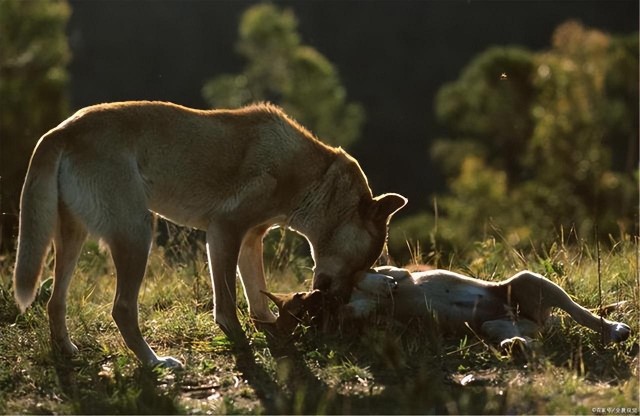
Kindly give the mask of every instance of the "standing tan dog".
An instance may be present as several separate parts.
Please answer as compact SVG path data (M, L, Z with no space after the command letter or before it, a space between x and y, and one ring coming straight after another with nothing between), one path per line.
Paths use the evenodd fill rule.
M445 270L431 270L411 273L404 269L384 265L369 272L360 272L356 278L356 285L349 302L340 308L344 319L365 319L375 314L393 318L404 323L416 318L435 318L439 329L446 333L460 333L470 328L502 344L517 340L525 343L537 334L541 326L549 318L552 308L556 307L565 311L577 322L601 334L603 342L619 342L628 339L631 329L625 324L607 320L594 314L573 301L561 287L540 275L529 271L523 271L501 282L488 282ZM321 313L318 309L325 306L322 300L324 295L318 291L289 294L267 294L279 308L280 313L275 325L282 330L290 331L305 314L312 316Z
M270 227L277 224L292 228L309 239L315 264L313 287L329 291L348 300L356 272L367 269L382 252L390 216L407 202L395 193L374 198L358 163L344 151L326 146L273 105L259 104L236 110L201 111L161 102L125 102L98 105L82 109L41 138L32 156L22 193L18 250L14 278L15 298L22 311L33 301L44 258L53 239L55 250L55 282L48 308L52 342L64 352L72 354L78 350L70 340L66 325L66 294L82 245L89 231L108 244L117 272L117 285L112 315L127 345L145 365L182 366L172 357L158 357L143 338L138 323L138 295L152 239L152 212L189 227L206 230L208 259L215 301L214 319L230 338L245 339L236 311L236 271L238 267L252 318L272 323L275 319L261 293L266 287L262 259L262 238Z

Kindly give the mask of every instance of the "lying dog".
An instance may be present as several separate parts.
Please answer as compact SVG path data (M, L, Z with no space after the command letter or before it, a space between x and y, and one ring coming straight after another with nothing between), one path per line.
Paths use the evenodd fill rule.
M515 341L527 342L537 334L540 328L550 316L552 308L556 307L565 311L577 322L601 334L603 342L622 342L630 336L630 327L625 324L611 321L596 315L573 301L561 287L536 273L523 271L501 282L488 282L445 270L433 270L411 273L406 269L384 266L358 275L356 286L348 303L341 307L344 319L366 319L377 313L392 317L401 322L406 322L414 318L434 318L441 330L446 333L460 333L468 327L494 341L504 344ZM319 290L292 294L277 294L265 293L278 306L280 313L275 323L280 330L291 331L304 315L315 316L321 312L324 296Z

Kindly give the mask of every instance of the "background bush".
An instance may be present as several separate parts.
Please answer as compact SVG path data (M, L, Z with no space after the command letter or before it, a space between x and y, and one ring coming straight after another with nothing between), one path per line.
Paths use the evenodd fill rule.
M437 209L430 213L433 219L424 213L397 223L390 243L392 253L402 253L407 238L427 246L437 240L440 246L464 252L476 241L491 235L501 235L511 244L520 247L557 238L562 230L573 230L582 238L594 238L596 227L600 238L638 234L637 212L638 192L638 36L616 37L586 27L570 20L556 29L551 48L534 53L518 47L494 47L481 54L464 69L457 80L442 87L437 96L436 105L438 118L447 128L450 135L435 142L431 150L434 163L438 163L448 179L449 190L437 198ZM438 232L434 235L433 227L437 220Z

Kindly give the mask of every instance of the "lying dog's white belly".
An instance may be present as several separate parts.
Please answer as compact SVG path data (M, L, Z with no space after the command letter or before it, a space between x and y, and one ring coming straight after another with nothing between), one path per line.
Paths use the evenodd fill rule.
M419 273L414 276L414 282L399 283L398 290L394 295L392 301L401 299L403 302L394 302L394 316L398 319L410 319L411 317L432 315L436 318L440 326L452 328L464 328L466 322L474 328L489 320L499 319L507 316L509 312L508 306L504 304L504 297L498 295L495 287L478 285L469 278L451 272L440 270Z
M561 308L580 324L602 333L603 340L617 342L626 340L631 331L628 325L608 320L595 315L573 301L563 289L540 275L527 271L520 272L510 278L500 282L490 282L472 278L446 270L435 270L413 273L387 265L363 274L347 307L355 317L367 317L374 313L395 318L399 321L406 322L413 318L436 318L439 328L451 333L457 333L469 326L499 340L518 338L522 341L522 336L534 336L540 324L544 323L553 307Z
M483 322L507 317L510 311L500 287L488 282L483 282L446 270L431 270L410 275L406 271L393 277L383 274L369 273L361 280L353 294L348 305L353 317L366 317L377 311L390 311L392 316L399 321L407 321L413 318L422 318L435 317L440 327L455 332L465 328L465 322L475 328L479 328Z

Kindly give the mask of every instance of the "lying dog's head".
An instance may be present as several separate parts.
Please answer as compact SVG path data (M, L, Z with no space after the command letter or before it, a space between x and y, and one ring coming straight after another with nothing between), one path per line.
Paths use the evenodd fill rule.
M348 302L344 302L328 293L316 289L312 291L281 294L276 294L263 291L274 303L278 307L279 315L275 323L278 330L284 333L291 333L299 323L320 325L325 329L333 323L340 322L343 318L350 319L366 317L375 310L379 298L389 298L398 285L396 277L389 276L394 272L403 279L408 273L405 269L389 268L381 268L382 273L376 270L354 273L353 280L356 288Z
M314 290L309 292L282 293L273 293L262 291L268 298L272 300L279 310L279 315L275 323L276 327L280 332L289 334L295 329L298 324L303 323L309 324L312 320L317 318L322 315L323 305L325 302L325 296L320 290Z

